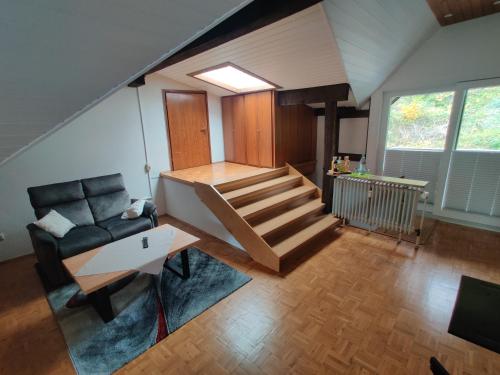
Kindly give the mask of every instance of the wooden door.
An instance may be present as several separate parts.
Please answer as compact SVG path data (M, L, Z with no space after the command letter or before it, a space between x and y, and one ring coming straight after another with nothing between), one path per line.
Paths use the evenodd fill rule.
M247 164L263 167L273 167L274 142L273 137L273 91L260 92L244 95L246 143Z
M184 169L209 164L211 163L207 101L206 92L175 91L165 91L165 109L167 116L167 124L170 143L170 147L172 170Z
M244 164L247 164L246 151L245 120L244 111L244 97L240 95L235 96L230 96L221 98L222 107L223 125L225 160L227 161Z

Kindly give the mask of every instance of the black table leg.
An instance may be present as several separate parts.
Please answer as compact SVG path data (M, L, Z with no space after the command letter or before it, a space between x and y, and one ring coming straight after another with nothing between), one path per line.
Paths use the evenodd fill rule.
M91 304L92 304L96 311L105 323L107 323L112 320L113 320L115 316L113 310L111 303L110 298L107 287L105 287L89 294L88 297Z
M188 279L190 276L190 270L189 261L188 250L186 249L180 252L182 267L182 271L176 268L178 267L173 267L168 263L168 259L165 263L164 267L168 268L171 271L175 274L183 279Z
M187 249L186 249L182 251L181 252L181 258L183 274L183 278L187 279L188 278L190 277L190 269L188 253Z

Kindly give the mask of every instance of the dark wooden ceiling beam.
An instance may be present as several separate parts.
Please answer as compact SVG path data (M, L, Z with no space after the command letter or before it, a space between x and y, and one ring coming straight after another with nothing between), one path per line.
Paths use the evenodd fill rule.
M316 4L322 0L295 0L291 1L275 0L254 0L231 16L226 19L180 50L164 60L146 73L150 74L160 70L218 46L280 20Z
M338 109L336 100L334 101L325 103L325 113L324 148L323 173L322 196L322 202L325 203L324 213L332 213L333 183L332 178L327 175L327 173L330 168L332 158L338 154L339 140L339 132L340 126L337 111Z
M359 110L355 107L338 107L337 112L338 117L341 118L368 118L369 116L369 110ZM315 108L314 113L315 116L325 116L325 108Z
M145 85L145 75L142 75L138 77L133 81L128 84L128 87L132 87L135 88L140 87L144 85Z
M295 105L300 104L323 103L328 103L346 100L348 99L349 91L349 84L345 83L342 84L330 85L299 89L280 91L277 92L279 105Z
M427 0L427 2L441 26L445 26L492 14L500 11L500 3L495 4L493 0Z

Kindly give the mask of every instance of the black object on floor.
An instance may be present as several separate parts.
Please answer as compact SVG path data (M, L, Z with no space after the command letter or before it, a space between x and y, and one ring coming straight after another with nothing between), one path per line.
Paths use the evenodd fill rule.
M450 375L449 373L444 367L435 357L431 357L430 360L430 368L433 375Z
M484 281L466 276L462 276L460 285L454 309L448 330L449 333L496 352L500 354L500 285Z

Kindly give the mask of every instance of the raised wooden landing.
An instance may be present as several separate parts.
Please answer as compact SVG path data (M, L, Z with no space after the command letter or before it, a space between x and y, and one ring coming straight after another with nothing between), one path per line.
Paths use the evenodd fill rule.
M315 239L324 232L339 225L341 221L328 214L321 213L325 205L320 201L321 191L311 182L290 166L264 171L216 184L209 184L196 181L194 185L198 195L208 208L212 211L228 230L243 246L254 260L274 270L279 271L283 260L309 242Z
M226 162L215 163L181 170L160 172L160 176L172 180L190 185L194 185L194 182L199 182L212 185L234 180L235 179L257 175L272 170L268 168L262 168Z

